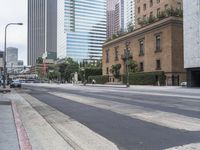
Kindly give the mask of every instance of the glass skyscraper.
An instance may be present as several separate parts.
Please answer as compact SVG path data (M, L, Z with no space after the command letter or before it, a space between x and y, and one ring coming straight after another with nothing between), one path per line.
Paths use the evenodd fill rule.
M133 0L125 0L125 16L124 20L125 18L124 24L125 22L125 28L128 28L129 25L135 25L134 21L135 9L135 1Z
M67 34L67 49L66 47L67 53L67 57L70 57L77 61L88 60L101 59L102 55L102 46L105 41L106 37L106 0L65 0L65 30Z

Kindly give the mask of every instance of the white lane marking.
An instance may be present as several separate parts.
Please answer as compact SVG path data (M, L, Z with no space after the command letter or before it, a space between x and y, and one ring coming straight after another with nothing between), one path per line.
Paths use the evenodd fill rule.
M193 99L197 99L195 100L189 100L195 102L200 102L200 96L185 95L170 93L166 94L168 93L164 94L166 93L154 93L156 92L160 92L158 91L153 92L141 91L143 92L137 91L121 91L119 92L126 93L134 94L149 95L158 96L173 97L186 98ZM108 91L118 92L120 91L114 90L108 89L110 90L105 90Z
M127 91L128 90L112 89L109 88L105 89L102 87L98 87L98 89L96 89L91 86L87 87L88 86L71 86L73 85L68 86L53 84L28 84L32 86L43 87L47 87L48 89L48 87L64 89L79 89L88 91L88 90L92 88L93 91L102 92L107 92L109 91L114 92L118 92L134 94L149 95L157 96L174 97L184 98L193 99L197 99L195 100L189 100L195 102L200 102L200 96L185 95L183 94L188 94L188 93L179 94L173 93L158 93L160 92L159 88L155 90L154 88L154 92L148 92L146 88L145 91L134 91L134 89L138 90L142 90L142 88L132 88L131 90L131 88ZM151 87L148 87L148 90L151 90ZM166 89L166 91L172 92L171 91ZM192 91L190 94L193 94ZM162 88L161 86L160 88Z
M180 103L177 104L176 102L179 102L184 101L189 102L189 100L182 99L178 101L175 101L172 99L166 101L150 100L150 102L147 98L147 100L142 100L134 99L134 100L130 98L124 97L115 96L111 95L106 95L105 99L106 98L114 98L120 100L124 101L123 100L127 101L136 102L147 104L151 104L158 105L166 107L176 108L184 110L190 110L200 112L200 105L198 106L194 104L190 106L189 105L185 105L183 102L182 104ZM91 93L89 94L94 96L97 94ZM164 103L167 102L169 103Z
M72 119L68 116L60 112L46 104L41 102L35 98L27 94L23 94L22 96L30 103L31 103L32 107L38 108L39 107L41 109L37 110L42 116L43 117L44 117L57 132L72 145L74 149L79 150L119 150L116 145L104 137L96 133L87 127L80 123L75 120Z
M200 143L194 143L190 144L181 146L173 147L174 148L164 149L167 150L200 150Z
M70 100L88 105L99 108L112 111L116 113L120 114L134 118L144 121L170 128L177 129L192 131L200 131L200 119L185 116L174 113L159 111L142 107L132 105L124 104L118 102L108 101L103 101L99 99L82 96L72 94L68 94L57 92L49 92L49 93L59 97L65 98Z

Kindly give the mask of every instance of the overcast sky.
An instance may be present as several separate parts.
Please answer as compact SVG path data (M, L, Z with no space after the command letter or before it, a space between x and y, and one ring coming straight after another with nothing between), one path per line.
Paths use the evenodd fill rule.
M7 24L13 22L21 22L25 25L21 26L11 26L8 28L7 37L7 47L17 47L19 50L19 60L23 60L26 65L27 63L27 1L29 0L0 0L0 50L4 50L4 29L6 25Z

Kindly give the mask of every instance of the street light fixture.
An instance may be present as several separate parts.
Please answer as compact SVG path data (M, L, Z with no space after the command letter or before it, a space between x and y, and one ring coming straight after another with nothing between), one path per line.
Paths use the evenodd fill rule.
M5 28L5 37L4 50L4 58L3 56L4 62L4 69L3 82L3 88L6 88L6 82L5 84L7 74L6 63L6 44L7 30L8 26L13 25L23 25L23 23L10 23L6 25Z

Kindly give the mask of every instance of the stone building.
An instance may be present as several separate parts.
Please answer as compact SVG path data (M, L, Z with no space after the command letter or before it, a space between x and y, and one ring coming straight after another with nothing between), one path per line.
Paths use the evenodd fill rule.
M110 81L113 81L113 76L110 72L111 66L117 64L121 64L120 75L125 74L126 69L125 68L125 62L120 58L124 55L125 43L128 42L130 43L129 47L132 54L132 59L137 62L138 68L140 72L149 72L164 71L166 78L166 85L178 85L182 82L186 80L186 75L183 64L183 19L176 17L167 17L167 18L157 21L151 24L145 26L134 31L130 33L108 42L103 45L103 75L110 75ZM174 81L173 77L177 77L177 81Z
M106 10L107 16L107 38L111 38L113 34L117 34L120 30L124 30L124 0L107 0L107 12Z
M184 25L184 65L187 71L187 85L190 87L200 87L200 1L198 0L191 0L193 1L184 0Z
M183 23L182 0L134 0L135 8L135 27L134 31L118 37L111 41L107 41L103 46L103 75L109 75L110 81L116 81L110 70L112 67L112 65L121 64L120 73L122 75L126 73L126 66L124 60L120 58L125 56L125 43L130 43L129 48L132 55L131 59L133 59L137 64L138 68L140 72L156 72L161 71L165 73L166 79L166 85L178 85L182 82L186 80L186 73L184 68L183 51Z

